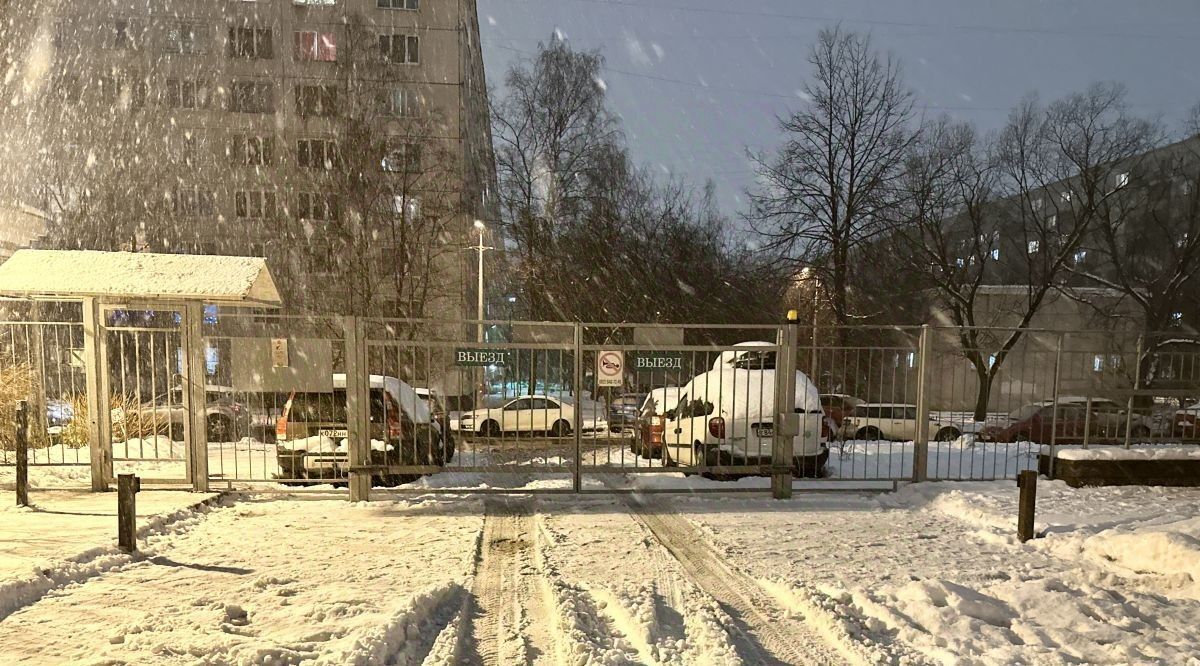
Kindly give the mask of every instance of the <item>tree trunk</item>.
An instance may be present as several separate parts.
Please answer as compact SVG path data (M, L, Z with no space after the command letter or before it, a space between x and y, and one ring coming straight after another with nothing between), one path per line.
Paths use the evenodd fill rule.
M977 364L976 369L979 384L978 388L974 413L974 420L977 422L982 422L986 420L987 416L992 381L995 376Z

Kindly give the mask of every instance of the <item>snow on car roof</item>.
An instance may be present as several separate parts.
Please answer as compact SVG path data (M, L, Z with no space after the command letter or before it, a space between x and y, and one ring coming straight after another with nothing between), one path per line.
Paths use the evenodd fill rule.
M409 384L395 377L376 375L370 375L369 382L370 389L376 390L381 389L386 390L416 423L428 423L432 421L431 412L428 405ZM333 378L334 389L345 389L347 384L346 373L334 373Z

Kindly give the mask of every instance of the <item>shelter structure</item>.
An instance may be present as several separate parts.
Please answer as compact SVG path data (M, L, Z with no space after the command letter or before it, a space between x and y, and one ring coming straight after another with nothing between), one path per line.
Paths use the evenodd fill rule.
M83 356L86 381L92 490L107 491L113 479L111 391L107 344L110 313L117 310L130 311L174 312L180 335L180 373L183 405L186 415L184 423L187 480L195 491L208 491L208 473L204 342L202 329L205 306L233 308L280 308L281 298L264 259L247 257L180 255L119 252L19 249L0 269L0 296L39 301L82 301L84 340Z

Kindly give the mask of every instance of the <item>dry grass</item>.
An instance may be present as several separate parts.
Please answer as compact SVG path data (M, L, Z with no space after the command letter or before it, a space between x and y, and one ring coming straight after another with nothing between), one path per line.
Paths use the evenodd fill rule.
M24 363L8 366L0 367L0 450L11 451L16 450L16 419L17 403L22 400L31 400L34 392L34 374L32 366ZM34 448L45 448L50 443L44 427L37 427L39 422L44 423L45 415L36 414L31 408L29 415L29 447Z

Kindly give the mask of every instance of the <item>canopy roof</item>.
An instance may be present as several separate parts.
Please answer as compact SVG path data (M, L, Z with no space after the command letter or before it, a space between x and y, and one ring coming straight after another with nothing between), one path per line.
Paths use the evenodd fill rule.
M25 249L17 252L0 267L0 295L45 300L70 300L93 296L107 300L195 302L244 307L280 307L281 299L263 258L90 251L31 250Z

